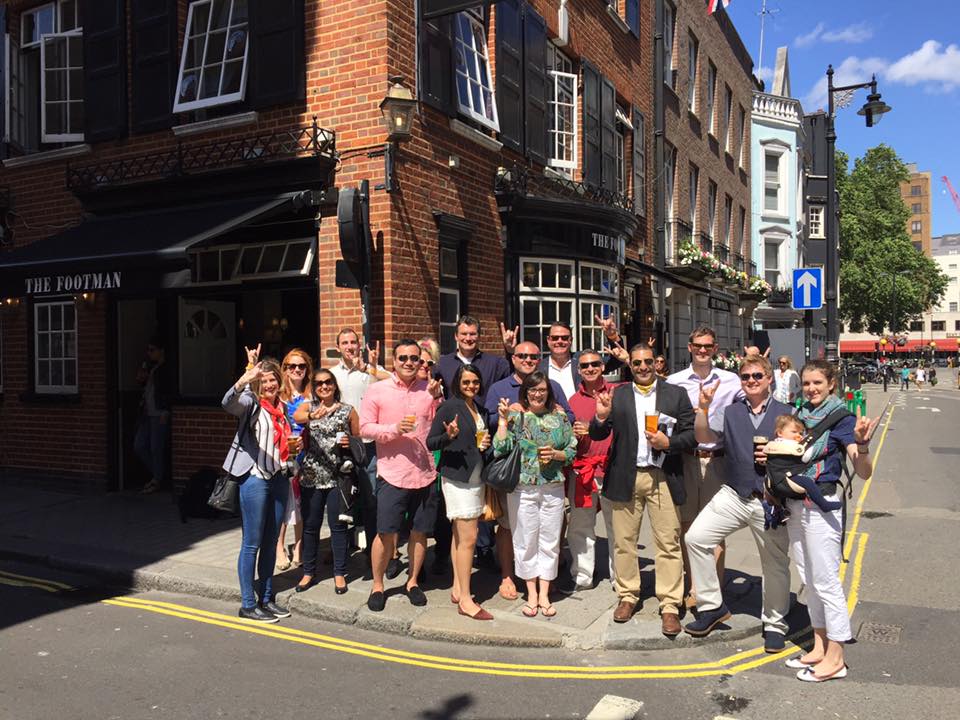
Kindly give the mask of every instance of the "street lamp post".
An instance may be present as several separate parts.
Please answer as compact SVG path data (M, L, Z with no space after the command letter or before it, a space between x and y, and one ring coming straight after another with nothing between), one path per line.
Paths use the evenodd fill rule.
M839 239L838 235L836 205L836 173L835 150L836 141L834 92L851 92L861 89L871 89L867 101L857 113L865 117L867 127L871 127L879 121L882 115L892 109L881 100L874 74L871 81L843 86L833 86L834 69L830 64L827 69L828 91L828 111L826 121L826 136L828 159L828 181L826 229L827 244L825 270L826 331L825 358L828 362L838 363L838 342L839 338L838 315Z

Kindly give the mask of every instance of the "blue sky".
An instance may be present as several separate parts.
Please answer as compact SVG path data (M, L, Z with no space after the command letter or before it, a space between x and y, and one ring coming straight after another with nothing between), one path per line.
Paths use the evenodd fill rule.
M849 106L837 113L838 147L852 156L861 156L866 149L883 142L893 147L905 162L917 162L918 168L932 173L933 235L960 231L960 211L956 208L939 177L946 175L960 193L960 48L960 3L955 0L930 0L907 2L900 0L767 0L767 9L775 13L766 17L762 76L769 85L777 47L788 46L792 91L808 113L826 105L826 68L831 62L836 70L835 84L841 85L867 81L876 72L882 99L894 108L876 127L866 129L863 118L855 113L865 102L867 91L859 91ZM763 0L732 0L727 11L759 68L760 10Z

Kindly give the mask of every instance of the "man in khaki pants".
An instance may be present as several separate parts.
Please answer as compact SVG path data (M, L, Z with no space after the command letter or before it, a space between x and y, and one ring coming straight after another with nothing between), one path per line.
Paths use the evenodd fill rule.
M611 503L615 585L620 601L614 612L614 622L627 622L633 614L640 597L640 576L637 551L637 541L645 508L650 518L656 549L655 559L656 595L659 600L663 634L672 637L681 631L678 610L682 601L683 575L680 542L680 517L677 509L685 500L679 452L696 446L693 410L685 390L667 384L654 375L654 352L645 344L637 344L630 350L630 366L634 382L597 395L597 411L589 430L591 439L602 440L613 433L602 497Z

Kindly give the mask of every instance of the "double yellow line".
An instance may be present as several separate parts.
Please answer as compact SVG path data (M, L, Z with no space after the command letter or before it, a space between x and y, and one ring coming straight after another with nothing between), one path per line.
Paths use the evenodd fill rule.
M71 591L75 588L67 584L35 577L22 575L6 571L0 570L0 584L16 587L21 587L39 589L51 593L57 593L67 591Z

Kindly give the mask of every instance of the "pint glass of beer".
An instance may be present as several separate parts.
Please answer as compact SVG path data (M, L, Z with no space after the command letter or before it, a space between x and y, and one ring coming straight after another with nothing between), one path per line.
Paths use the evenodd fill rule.
M645 431L652 433L656 433L658 430L659 413L646 413L644 417L645 423Z

